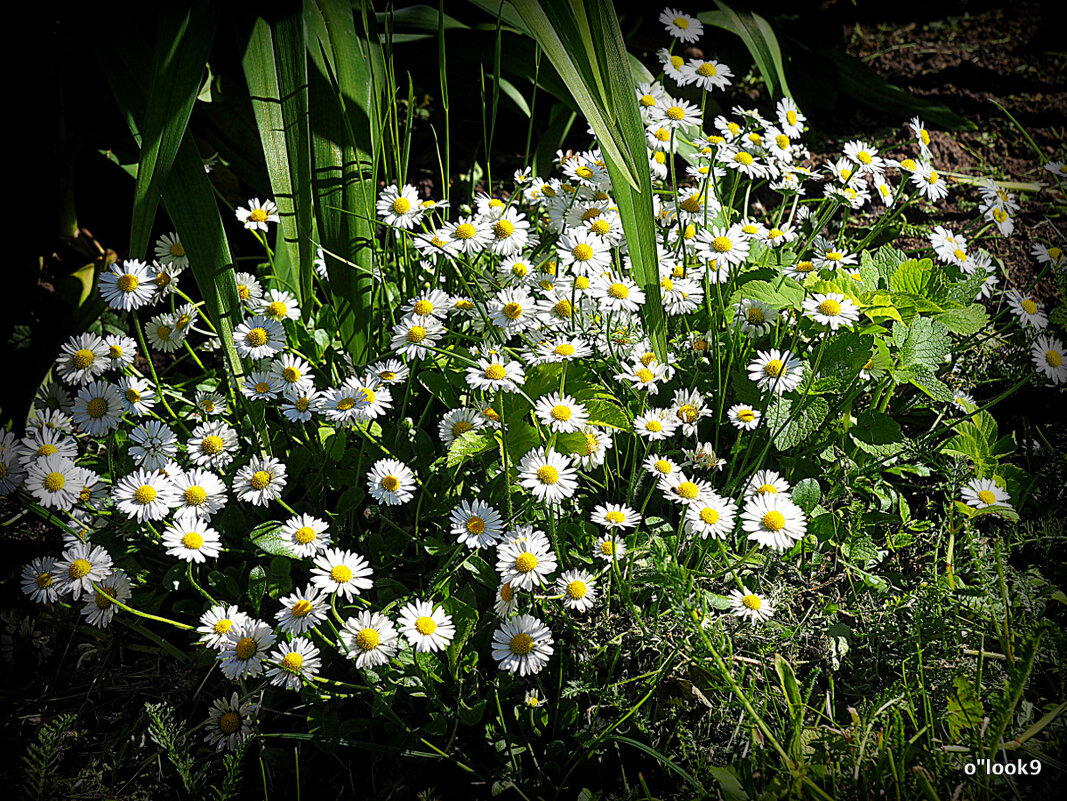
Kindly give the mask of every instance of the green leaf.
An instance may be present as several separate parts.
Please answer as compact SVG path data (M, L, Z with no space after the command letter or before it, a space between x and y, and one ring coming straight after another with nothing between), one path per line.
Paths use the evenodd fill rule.
M988 323L989 317L983 306L977 303L973 303L967 307L959 309L950 309L939 315L935 319L944 324L949 331L955 334L963 336L971 336L982 330Z
M850 433L853 442L863 451L874 456L886 457L901 451L904 446L904 438L899 425L891 416L872 409L867 409L859 413L855 427Z
M142 259L146 254L157 209L171 169L180 147L201 85L214 33L217 12L212 4L195 4L190 10L183 12L180 6L165 6L161 12L151 69L147 75L148 97L140 129L140 152L134 197L130 245L130 256Z
M276 556L296 557L296 555L292 550L289 542L280 534L283 527L281 523L270 521L256 526L249 535L251 541L260 551Z
M818 504L821 498L821 489L818 481L813 478L806 478L797 483L794 487L791 493L792 500L807 514L810 515L812 511Z
M798 445L819 429L829 410L828 402L823 397L806 397L796 401L801 405L794 411L794 400L784 397L777 397L769 406L767 412L767 424L777 450L783 451Z
M288 259L276 259L275 267L280 277L296 292L306 318L314 310L311 302L314 250L312 239L313 205L311 174L311 137L308 116L308 83L304 17L295 12L269 23L262 17L255 19L244 53L242 63L274 198L280 218L279 234Z
M826 634L830 644L831 669L835 671L839 669L842 661L847 654L850 648L852 633L848 626L838 620L827 628Z
M734 33L741 38L752 57L772 100L787 95L791 95L785 75L779 43L769 23L759 15L749 11L736 12L720 0L716 0L716 5L720 10L716 12L705 12L698 15L698 19L706 23Z
M930 283L933 270L933 262L929 259L918 260L910 259L899 265L889 278L890 289L894 292L922 295Z
M463 433L454 440L449 447L446 466L450 469L458 466L473 456L496 446L496 440L493 436L479 433L475 431L468 431Z
M742 284L730 297L730 304L734 305L742 299L762 301L780 310L786 308L800 309L805 295L803 287L792 279L786 278L782 281L773 283L761 280L753 280Z
M966 677L958 676L953 681L953 686L948 695L944 720L953 739L958 741L962 730L966 728L977 728L983 725L985 710L971 683Z
M952 403L956 396L952 389L937 377L931 369L923 365L915 365L906 370L900 371L897 375L897 379L902 382L909 382L934 400L945 403Z
M906 367L922 366L932 370L944 365L945 356L951 352L951 342L948 335L948 328L941 322L923 317L916 317L909 328L908 333L900 352L901 364Z
M616 404L606 400L592 400L583 402L591 424L600 426L604 426L628 431L631 427L631 422L626 412Z

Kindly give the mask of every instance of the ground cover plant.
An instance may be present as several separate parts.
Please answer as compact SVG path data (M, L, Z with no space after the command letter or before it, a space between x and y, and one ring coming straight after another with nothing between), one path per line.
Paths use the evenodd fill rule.
M0 482L9 528L43 520L56 543L17 568L22 605L8 616L4 648L16 669L41 670L37 711L16 779L27 797L299 797L303 793L540 798L1031 798L1049 794L1063 771L1062 431L1053 423L997 415L1010 404L1059 404L1067 377L1063 332L1062 155L1033 146L1034 182L944 173L923 117L907 120L905 137L848 139L837 152L810 152L805 112L793 98L766 19L722 6L701 16L669 7L654 19L660 44L642 59L629 55L611 5L513 2L487 16L495 69L482 71L483 149L453 183L449 132L439 136L437 193L409 171L415 92L400 104L399 36L436 44L445 109L450 86L445 32L463 24L431 7L382 12L325 1L241 27L241 65L272 192L227 209L186 125L205 92L204 63L217 19L208 6L163 14L155 52L132 30L104 70L138 147L129 252L102 257L84 276L84 329L64 341L26 416L0 434ZM534 43L534 80L562 89L581 112L569 146L547 154L527 129L521 164L493 164L500 101L533 105L502 73L505 30ZM1046 216L1023 273L991 254L1037 208ZM749 79L709 55L715 24L739 34L755 55ZM768 87L756 103L721 104L725 90L743 79ZM110 719L93 709L111 693L146 699ZM89 687L69 693L65 671L96 676ZM968 213L950 224L938 217L948 199ZM95 739L95 759L77 762L78 739Z

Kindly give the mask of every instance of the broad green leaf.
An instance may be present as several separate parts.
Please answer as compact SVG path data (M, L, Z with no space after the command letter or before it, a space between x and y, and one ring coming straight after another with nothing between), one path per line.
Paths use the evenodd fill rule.
M988 324L989 316L981 304L974 303L964 308L948 310L934 318L945 325L951 333L963 336L970 336L979 332Z
M800 309L804 298L804 289L792 279L786 278L778 282L772 282L760 280L753 280L742 284L730 297L730 305L734 305L742 299L762 301L771 305L778 309L790 308Z
M625 430L630 430L631 422L626 412L616 404L606 400L592 400L584 403L591 424Z
M807 514L811 514L812 510L817 506L821 498L821 489L818 481L813 478L807 478L798 482L794 487L791 493L792 500Z
M907 337L900 349L900 359L903 366L908 367L921 366L933 370L944 364L945 356L952 351L947 327L943 323L924 317L916 317L908 330Z
M182 141L202 82L214 32L217 11L209 4L197 4L184 13L179 6L165 6L160 15L156 43L150 71L142 79L148 86L147 104L140 125L140 155L134 197L130 252L134 258L144 258L148 247L152 229L162 192Z
M271 555L291 557L295 556L290 544L281 534L282 524L272 521L261 524L252 530L249 536L252 543L259 549Z
M496 440L493 436L479 433L475 431L468 431L455 438L449 447L446 466L450 469L458 466L474 455L496 447Z
M923 293L930 281L934 263L929 259L920 260L911 259L900 264L890 276L889 285L892 291L896 293L908 293L918 295Z
M758 14L746 11L736 12L720 0L716 0L717 12L705 12L697 16L701 21L731 32L740 37L753 58L772 100L791 94L785 74L780 47L776 36L768 21Z
M315 248L312 241L313 207L311 172L311 142L308 113L307 57L305 47L304 17L296 12L271 22L261 17L254 21L242 62L274 198L280 218L279 233L288 259L277 259L275 265L278 274L295 291L306 317L314 310L311 300Z
M961 737L961 730L967 728L977 728L983 725L985 710L971 683L966 677L958 676L953 680L952 689L948 692L947 705L944 720L952 737L957 740Z
M806 397L796 400L781 396L774 399L767 409L767 426L772 436L775 447L782 452L799 444L816 432L823 422L829 410L827 401L821 397ZM799 403L800 407L794 410L794 403Z
M856 425L849 433L855 445L868 454L880 457L886 457L899 452L904 446L904 438L899 425L890 415L867 408L858 415Z

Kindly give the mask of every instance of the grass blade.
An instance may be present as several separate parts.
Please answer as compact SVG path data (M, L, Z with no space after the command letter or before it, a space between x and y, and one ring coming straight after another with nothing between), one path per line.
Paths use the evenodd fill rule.
M140 129L140 155L135 190L130 242L130 256L144 258L163 189L184 136L202 80L215 29L216 13L209 4L198 4L183 14L170 6L161 13L155 50L148 76L148 95Z
M751 55L772 98L778 98L784 95L791 95L785 75L780 46L773 30L767 20L757 14L750 12L736 12L720 0L716 0L717 12L707 12L697 16L704 22L731 32L740 37Z
M308 116L307 58L304 39L305 30L303 14L296 13L270 22L261 17L254 22L242 61L274 197L279 209L280 233L288 258L278 260L276 266L281 278L289 283L297 293L305 313L310 313L313 272L314 246L312 239L313 213L311 174L311 139Z

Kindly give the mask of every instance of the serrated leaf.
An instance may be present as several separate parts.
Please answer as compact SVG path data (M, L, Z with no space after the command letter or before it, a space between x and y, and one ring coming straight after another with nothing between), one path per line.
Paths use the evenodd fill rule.
M932 370L944 364L945 356L951 352L951 343L946 326L938 321L923 317L917 317L909 327L907 337L900 349L901 364L906 367L922 366Z
M949 331L955 334L963 336L970 336L979 332L988 324L989 317L983 306L975 302L968 306L960 309L950 309L937 316L935 319L944 324Z
M730 297L730 305L734 305L742 299L762 301L780 310L788 307L800 309L804 298L804 290L799 284L791 279L787 278L778 283L760 280L753 280L741 285Z
M296 557L296 554L292 551L290 543L281 535L282 523L270 521L261 524L253 529L249 536L252 543L261 551L276 556Z
M985 710L971 683L966 677L958 676L953 680L953 686L948 695L944 720L952 737L958 740L963 729L968 728L976 728L982 726L985 715Z
M897 453L904 448L903 437L899 424L890 416L870 408L859 413L855 427L850 432L851 439L860 449L869 454L884 457Z
M776 449L783 451L798 445L814 433L821 425L829 410L828 402L823 397L805 397L798 402L802 405L794 412L794 402L791 398L778 397L769 406L767 412L767 427L771 434Z
M797 483L791 491L791 495L792 499L806 514L810 515L812 511L818 504L821 498L821 489L818 481L813 478L806 478Z
M449 447L446 465L449 469L454 468L473 456L496 446L496 440L494 436L473 431L468 431L463 433L454 440Z

